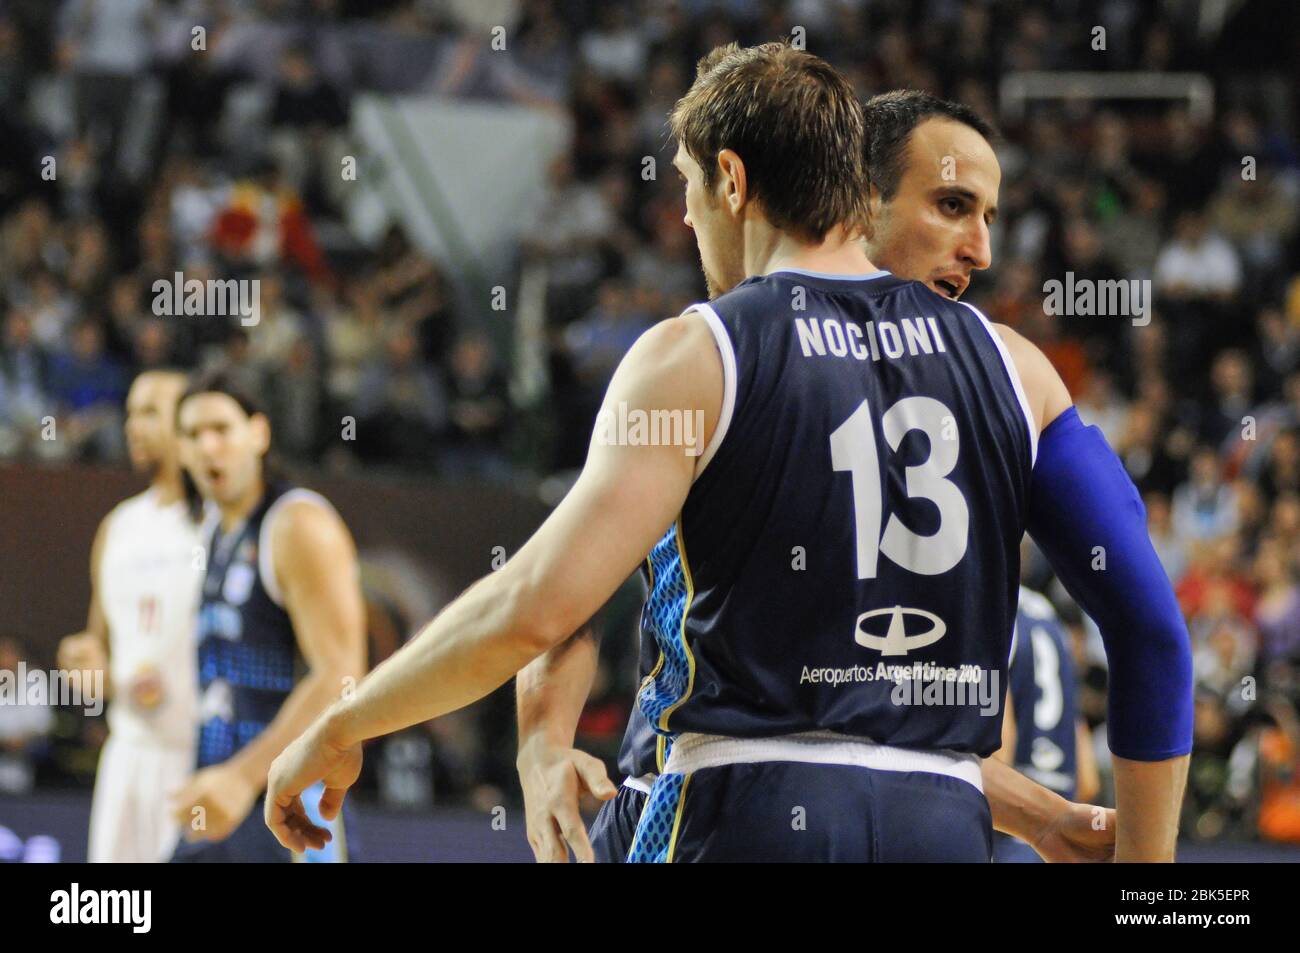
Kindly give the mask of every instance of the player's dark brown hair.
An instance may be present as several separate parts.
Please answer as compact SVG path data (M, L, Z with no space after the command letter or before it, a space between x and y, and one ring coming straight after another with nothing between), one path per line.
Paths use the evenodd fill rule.
M882 201L887 202L893 198L901 181L911 134L923 122L932 118L942 118L968 126L992 144L997 139L997 130L968 106L954 101L944 100L920 90L895 90L874 96L863 107L866 129L866 170L869 183L879 191Z
M222 394L229 397L237 403L248 417L260 414L269 419L269 415L264 408L260 397L237 376L230 367L218 366L211 369L192 376L177 403L177 423L181 405L188 399L199 394L212 393Z
M759 201L773 227L819 242L834 225L858 226L866 217L862 107L849 81L823 59L784 43L774 42L743 49L734 43L716 48L698 62L696 79L688 92L676 103L669 120L672 134L703 171L703 185L711 192L718 178L717 154L724 149L734 150L744 163L749 192Z

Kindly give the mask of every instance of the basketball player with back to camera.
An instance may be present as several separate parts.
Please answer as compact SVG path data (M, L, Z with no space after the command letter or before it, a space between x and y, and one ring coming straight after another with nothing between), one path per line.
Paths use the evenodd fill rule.
M874 96L865 106L867 171L871 186L871 225L865 249L871 261L897 276L921 281L936 292L956 300L968 287L972 272L991 265L988 225L996 214L1000 171L990 143L995 131L969 108L916 90L899 90ZM620 863L627 856L649 789L663 765L665 744L635 706L618 757L624 780L615 793L599 760L572 747L578 720L596 670L597 645L589 627L532 662L518 677L519 770L526 803L529 841L539 862L566 862L570 847L578 859ZM1113 855L1114 827L1107 810L1100 816L1091 804L1075 803L1007 768L1003 760L984 760L982 778L996 829L1033 844L1051 861L1107 860ZM579 811L579 791L584 789L605 800L588 839ZM650 630L642 629L641 677L649 675L659 655ZM948 168L946 155L957 160Z
M604 411L703 415L702 453L666 442L632 445L596 434L577 484L527 543L501 569L480 580L283 751L271 767L266 822L287 847L321 846L331 835L305 812L300 793L324 779L321 813L332 818L360 772L362 741L442 715L480 698L578 629L644 559L652 582L644 615L664 660L642 686L637 703L668 749L638 825L629 860L989 860L992 826L979 761L1000 745L1000 720L970 706L895 703L908 672L976 671L1004 685L1018 582L1019 542L1026 526L1105 638L1112 676L1109 715L1117 794L1116 860L1171 860L1191 738L1191 671L1186 629L1149 540L1137 492L1097 429L1082 426L1057 373L1036 347L960 302L875 268L857 240L867 203L862 110L849 83L823 60L783 44L713 50L672 116L679 169L712 300L646 331L623 359L608 389ZM1096 545L1110 553L1105 573L1090 570ZM794 548L804 547L807 571L792 571ZM803 808L805 825L791 824L791 804Z
M900 277L919 279L938 293L957 299L968 285L972 271L989 266L988 223L996 213L999 170L988 142L994 131L968 108L919 91L897 91L876 96L864 108L868 141L867 158L873 206L868 258ZM663 764L658 737L635 707L620 751L619 765L626 778L615 794L600 761L572 747L578 717L595 673L597 647L588 628L531 663L519 676L519 768L528 814L529 839L539 862L565 862L570 846L578 859L617 863L626 857L650 785ZM1113 851L1114 824L1097 825L1093 806L1070 802L988 760L981 770L996 829L1020 835L1053 861L1108 859ZM588 840L578 809L580 788L606 799ZM651 637L643 632L642 675L648 675L657 655ZM962 157L950 177L942 177L944 156Z
M107 670L107 685L112 697L108 713L109 734L100 756L92 803L88 857L90 862L143 863L167 860L180 833L168 807L166 797L187 779L193 768L196 708L193 634L200 579L198 510L186 499L174 430L175 408L187 378L179 372L147 371L136 377L127 395L125 430L132 469L149 477L149 489L118 504L100 523L91 551L91 601L85 630L61 641L58 657L61 668Z
M175 796L172 806L185 834L172 859L185 862L278 861L342 862L348 858L341 817L327 822L335 837L326 849L289 853L264 828L259 802L272 759L330 703L355 685L364 672L365 624L357 555L350 533L333 507L317 493L281 482L265 460L271 448L271 425L254 397L220 370L193 380L179 401L177 421L183 462L208 506L203 530L207 561L199 609L197 638L200 721L196 773ZM314 813L313 791L306 796Z

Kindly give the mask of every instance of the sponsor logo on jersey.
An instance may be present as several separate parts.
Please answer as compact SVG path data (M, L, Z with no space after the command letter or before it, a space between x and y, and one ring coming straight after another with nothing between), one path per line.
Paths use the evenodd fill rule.
M868 611L858 616L855 627L855 640L858 644L881 652L882 656L904 656L913 650L929 646L940 640L946 633L946 623L936 615L925 610L896 606ZM925 631L907 634L905 619L909 616L917 617L931 621L931 627ZM887 630L882 634L871 633L864 624L870 620L888 616L889 620ZM871 628L878 628L880 623L872 623Z

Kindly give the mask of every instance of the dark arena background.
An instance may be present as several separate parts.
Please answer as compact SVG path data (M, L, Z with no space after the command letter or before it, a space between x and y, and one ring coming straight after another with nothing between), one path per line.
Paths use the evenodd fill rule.
M123 428L127 386L143 369L231 367L265 398L281 462L335 505L358 542L371 665L380 663L461 590L517 551L575 480L612 370L642 331L706 296L665 118L713 46L787 39L843 70L863 98L906 87L961 101L998 127L1002 183L988 269L975 272L965 299L1038 344L1063 376L1085 421L1100 427L1144 497L1151 536L1194 640L1195 744L1181 820L1179 860L1300 861L1300 6L1288 0L643 0L0 0L0 671L54 670L60 639L86 626L91 541L104 514L145 485L128 464ZM363 861L531 861L517 770L513 682L468 709L371 743L353 800L357 854ZM0 703L0 862L85 861L92 786L106 721L73 706ZM638 682L636 632L644 589L633 577L594 621L602 653L576 746L607 761L610 778ZM1071 636L1078 703L1098 770L1094 803L1114 805L1106 730L1106 664L1097 630L1032 554L1025 581L1050 597ZM182 306L154 286L180 279L258 281L258 315ZM1073 306L1078 281L1132 283L1150 295L1134 319Z

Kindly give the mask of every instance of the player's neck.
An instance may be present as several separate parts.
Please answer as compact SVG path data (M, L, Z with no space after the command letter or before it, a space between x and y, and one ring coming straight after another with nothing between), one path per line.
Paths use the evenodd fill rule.
M749 274L762 275L784 270L795 269L831 275L857 275L880 271L868 258L857 236L849 233L842 226L834 226L818 244L808 244L789 234L774 230L768 235L756 234L755 252L746 270Z
M249 515L260 502L265 492L265 484L263 479L260 475L250 487L248 491L231 504L220 504L222 531L230 532L245 521Z
M155 494L158 504L162 506L168 506L180 501L184 498L185 494L183 481L180 466L162 466L155 475L150 485L150 490Z

